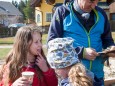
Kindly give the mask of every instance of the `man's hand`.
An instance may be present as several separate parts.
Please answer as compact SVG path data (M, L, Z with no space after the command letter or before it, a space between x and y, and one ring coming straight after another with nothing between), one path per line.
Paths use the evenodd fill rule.
M85 48L84 57L86 59L91 60L95 60L96 56L100 55L94 50L96 49L90 48Z
M103 52L107 54L108 57L115 57L115 46L111 46L109 47L103 51Z

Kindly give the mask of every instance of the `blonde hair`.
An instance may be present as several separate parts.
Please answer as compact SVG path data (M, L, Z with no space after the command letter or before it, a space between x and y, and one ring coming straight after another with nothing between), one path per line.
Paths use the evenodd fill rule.
M16 34L14 43L13 48L6 57L7 57L6 60L5 64L4 64L2 69L0 73L0 80L2 80L4 72L6 69L7 67L8 72L7 70L7 75L5 79L5 83L8 84L9 82L13 83L15 80L21 76L22 67L24 67L26 62L27 62L27 53L31 44L29 44L30 41L32 43L33 40L32 35L34 32L39 32L37 33L41 35L42 38L41 30L40 32L41 29L35 25L29 25L27 26L26 26L19 28ZM35 66L36 71L38 75L38 78L42 77L42 72L38 66ZM46 59L45 55L44 54L43 49L40 51L42 51L41 53L44 58ZM48 62L47 63L48 65Z
M86 71L85 66L80 63L76 63L78 64L73 65L70 70L68 75L70 83L73 85L71 86L93 86L93 83L91 78L86 75Z

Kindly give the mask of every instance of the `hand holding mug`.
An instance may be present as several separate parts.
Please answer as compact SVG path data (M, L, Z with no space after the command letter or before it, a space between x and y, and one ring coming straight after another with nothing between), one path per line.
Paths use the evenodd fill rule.
M23 78L25 77L21 77L19 78L15 81L14 82L11 86L30 86L30 84L28 80L29 79Z

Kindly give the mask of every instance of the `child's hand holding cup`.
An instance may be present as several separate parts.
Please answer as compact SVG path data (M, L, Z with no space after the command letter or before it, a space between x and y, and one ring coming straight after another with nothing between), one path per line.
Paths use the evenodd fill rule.
M26 80L27 78L30 83L31 86L33 82L34 72L27 71L23 71L25 72L22 72L22 77L26 78Z

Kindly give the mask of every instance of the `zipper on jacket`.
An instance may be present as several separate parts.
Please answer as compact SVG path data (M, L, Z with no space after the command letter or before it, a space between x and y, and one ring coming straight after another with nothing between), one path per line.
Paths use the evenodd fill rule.
M96 15L96 21L94 25L90 28L89 32L87 32L84 26L79 22L78 22L83 28L87 36L88 40L88 47L91 47L91 43L89 42L91 42L90 37L90 32L95 25L96 25L99 20L99 17L97 12L94 8L93 10ZM72 5L71 3L70 9L72 13L72 14L76 20L79 20L75 18L77 18L74 13L72 9ZM92 68L92 60L90 60L90 65L89 70L93 69Z

